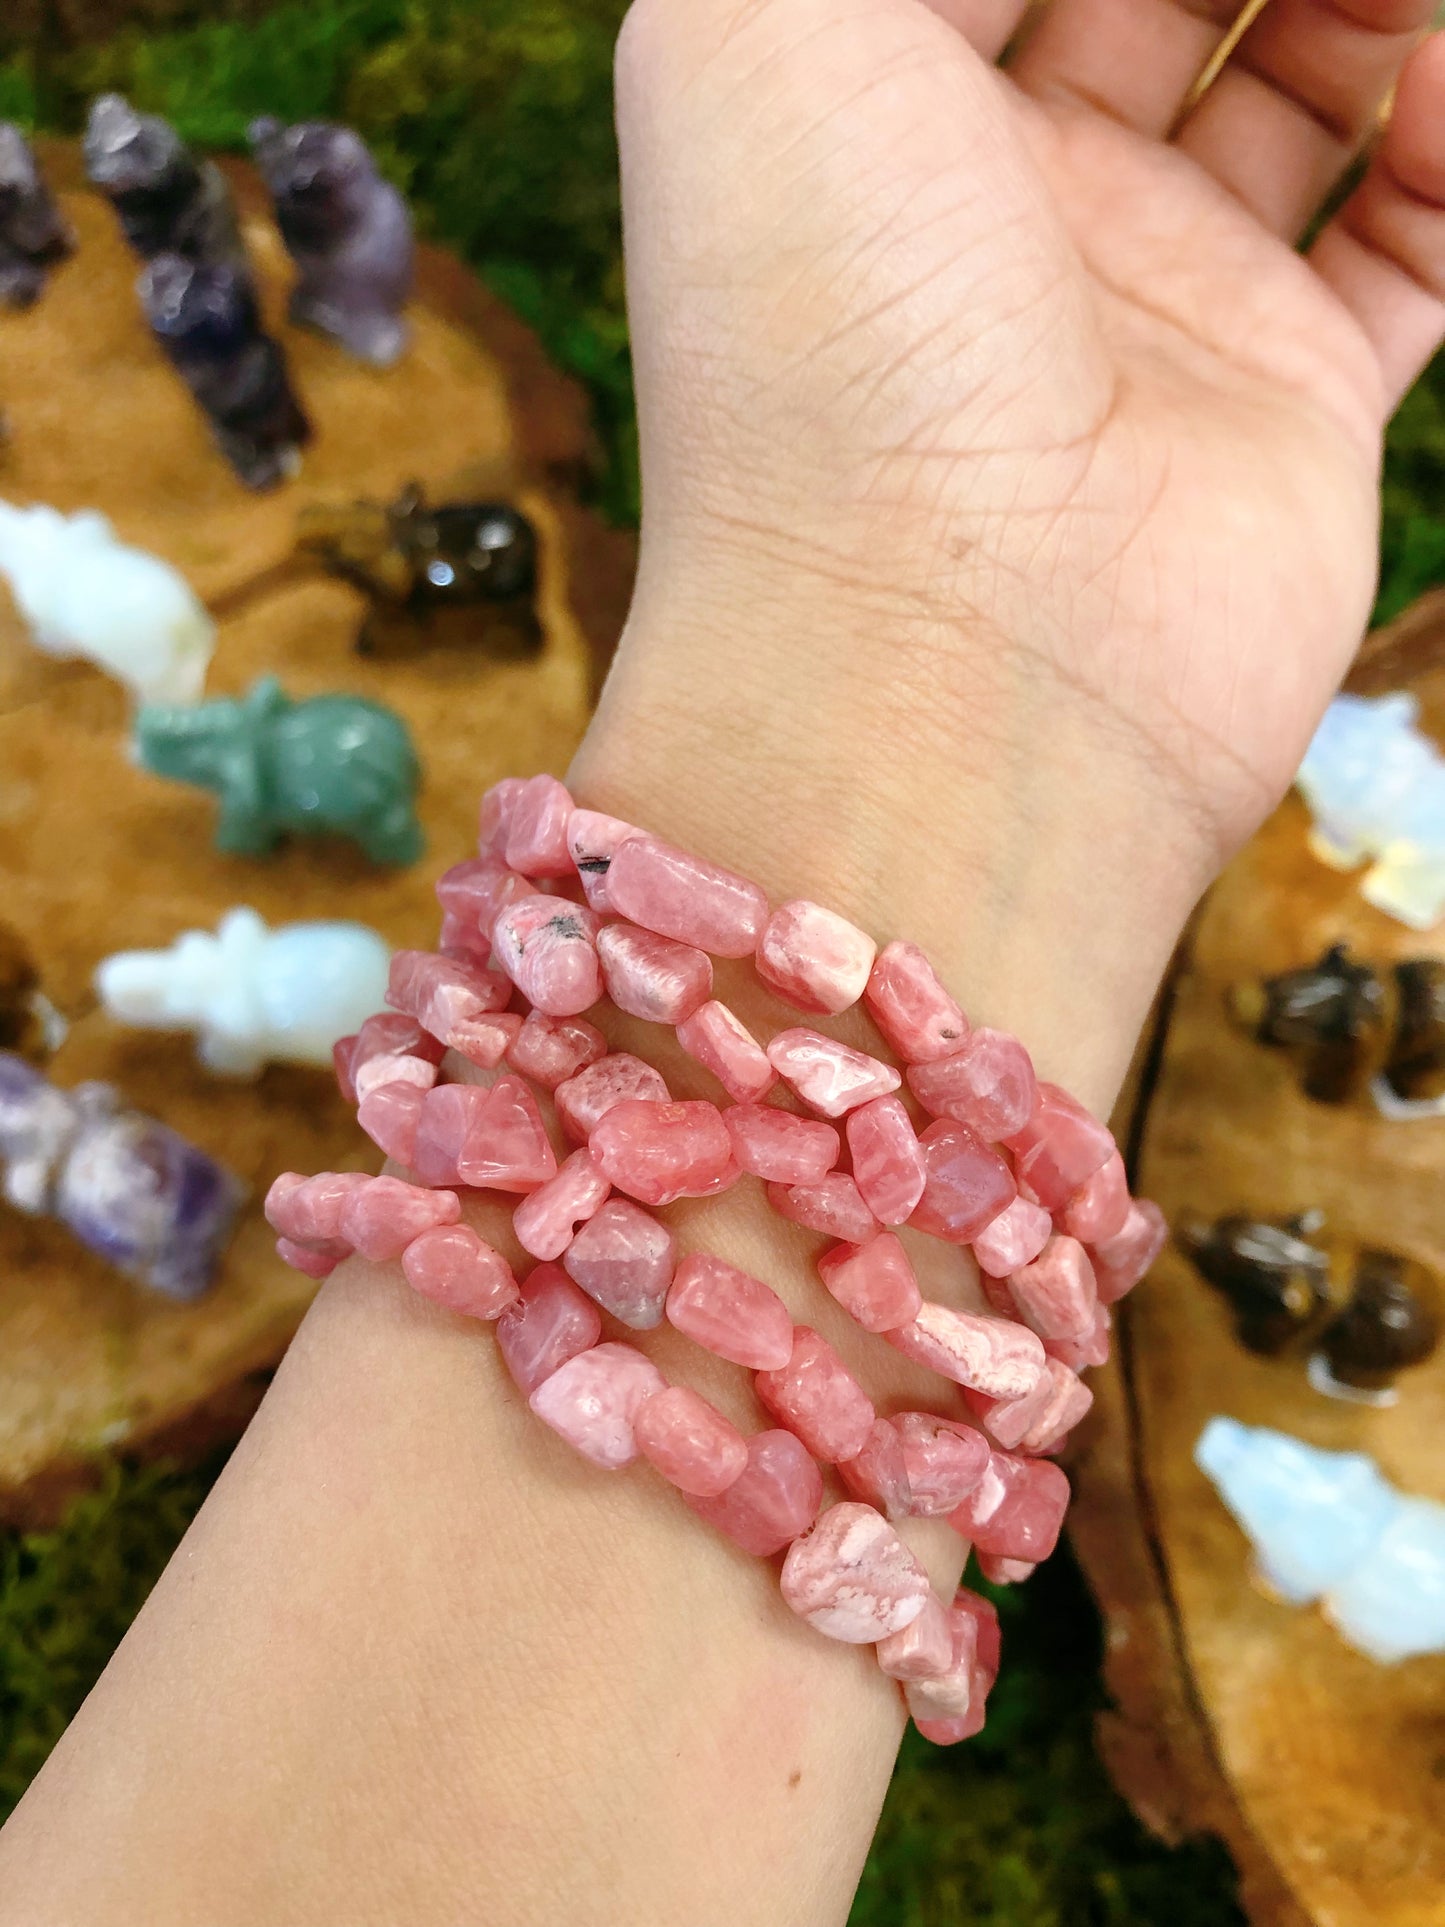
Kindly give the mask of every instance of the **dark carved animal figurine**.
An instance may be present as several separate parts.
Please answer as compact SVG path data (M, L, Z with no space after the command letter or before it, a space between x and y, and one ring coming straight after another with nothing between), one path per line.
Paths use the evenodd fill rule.
M140 276L139 291L153 334L205 413L219 448L247 487L265 490L298 470L300 447L310 438L310 426L293 391L280 346L264 331L250 278L228 265L195 264L174 253L159 254Z
M211 788L221 799L216 846L227 853L254 856L269 854L284 834L338 833L353 839L376 863L407 864L419 857L425 842L413 807L421 770L406 726L393 711L357 696L334 694L292 701L274 677L264 677L240 700L224 698L189 707L146 706L137 713L136 745L141 763L154 773Z
M48 269L74 251L74 238L39 170L35 155L20 129L11 122L0 122L0 304L16 309L29 308L43 291Z
M536 532L525 516L503 501L463 501L428 505L420 485L412 482L388 506L362 501L339 507L313 503L301 511L297 547L321 560L330 571L364 590L373 603L359 633L357 647L363 654L437 640L442 629L466 642L485 641L492 653L534 653L542 634L535 610L538 551ZM484 606L498 613L502 622L478 623L475 614Z
M1225 1215L1212 1223L1190 1219L1181 1226L1178 1240L1204 1279L1226 1299L1234 1315L1237 1334L1247 1349L1266 1355L1278 1354L1310 1331L1318 1330L1330 1310L1328 1252L1309 1241L1323 1228L1323 1214L1316 1211L1275 1219L1253 1218L1246 1214Z
M88 179L112 201L127 241L147 261L162 253L178 254L197 264L230 266L241 277L249 274L231 193L215 162L195 156L169 123L159 117L137 113L120 94L109 93L96 98L90 110L82 148Z
M1389 1393L1399 1372L1428 1359L1437 1348L1440 1334L1438 1318L1432 1304L1433 1282L1423 1266L1392 1252L1363 1247L1356 1258L1351 1299L1322 1335L1310 1376L1320 1389L1343 1387L1367 1394Z
M278 226L300 274L289 306L292 319L334 337L355 356L380 367L392 364L403 350L407 331L400 315L413 287L414 249L411 218L402 195L381 177L365 144L351 129L318 120L286 126L270 116L252 122L249 137L254 157L273 198Z
M50 1055L65 1035L66 1023L42 990L40 974L31 952L18 933L8 925L0 922L0 1050L14 1052L38 1063Z

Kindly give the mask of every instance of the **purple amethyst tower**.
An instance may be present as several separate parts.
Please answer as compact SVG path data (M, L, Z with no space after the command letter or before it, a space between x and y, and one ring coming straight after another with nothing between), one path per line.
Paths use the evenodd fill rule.
M121 95L108 92L91 105L83 145L87 177L112 203L128 243L147 261L162 253L177 253L196 263L229 265L243 275L248 272L230 189L214 162L196 157L166 120L136 112Z
M377 366L391 365L403 350L407 330L400 313L412 289L414 253L411 217L401 194L381 177L365 144L351 129L317 120L287 126L267 116L252 123L248 133L256 162L273 197L278 226L300 274L289 304L292 320L333 336L354 355Z
M42 293L48 269L74 251L74 239L39 171L35 155L20 129L12 123L0 121L0 305L18 309L29 308Z
M184 1302L198 1297L208 1288L245 1191L237 1178L166 1126L125 1107L113 1087L92 1081L63 1092L17 1055L0 1051L0 1188L10 1203L30 1214L50 1214L62 1222L91 1250L154 1292Z

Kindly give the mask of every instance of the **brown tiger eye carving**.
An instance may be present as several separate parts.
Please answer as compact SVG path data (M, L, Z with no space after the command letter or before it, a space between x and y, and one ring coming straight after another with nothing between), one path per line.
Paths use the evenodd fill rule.
M1400 1372L1431 1357L1439 1342L1439 1323L1433 1303L1436 1296L1435 1282L1421 1264L1391 1252L1364 1246L1356 1255L1350 1301L1323 1333L1319 1347L1333 1378L1340 1384L1364 1391L1388 1390Z
M1233 1313L1237 1335L1248 1350L1275 1356L1322 1322L1329 1309L1329 1256L1325 1249L1311 1241L1323 1227L1323 1214L1313 1211L1286 1217L1258 1218L1243 1214L1226 1215L1211 1223L1194 1218L1180 1226L1179 1240L1203 1278L1227 1300Z

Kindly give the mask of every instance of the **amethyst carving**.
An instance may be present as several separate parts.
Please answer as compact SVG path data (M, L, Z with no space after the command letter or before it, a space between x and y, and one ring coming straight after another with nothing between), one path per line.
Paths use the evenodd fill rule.
M40 173L34 153L20 129L11 122L0 122L0 305L21 309L31 306L43 290L47 269L73 252L74 239Z
M16 1054L0 1051L0 1188L10 1203L29 1214L50 1214L68 1227L84 1245L151 1290L183 1302L200 1296L209 1286L245 1191L237 1178L168 1127L125 1107L113 1086L91 1081L62 1092Z
M291 319L332 336L357 357L380 367L392 364L403 350L407 331L400 313L412 289L414 248L410 214L401 194L381 177L365 144L351 129L317 120L288 126L266 116L253 122L248 132L256 162L273 197L278 226L300 273L290 303Z
M199 264L228 266L244 277L248 271L230 189L215 162L194 155L169 123L157 116L138 114L120 94L110 93L97 97L90 110L83 146L87 178L112 201L127 241L147 261L163 253L174 253Z

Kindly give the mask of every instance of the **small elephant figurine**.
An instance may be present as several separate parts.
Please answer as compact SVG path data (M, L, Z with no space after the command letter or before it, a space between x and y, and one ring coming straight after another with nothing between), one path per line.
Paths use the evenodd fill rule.
M75 240L40 172L33 150L17 125L0 120L0 304L17 310L31 307L43 291L48 269L74 252Z
M269 1061L331 1066L333 1045L384 1006L391 952L383 937L363 925L345 922L297 922L273 929L249 906L227 911L214 932L187 930L166 949L119 952L105 959L96 972L96 990L107 1013L121 1023L165 1030L195 1030L199 1060L208 1069L225 1077L255 1077Z
M139 114L119 93L106 93L92 102L82 146L87 177L112 203L128 243L146 261L164 253L176 253L194 264L228 267L247 280L249 271L230 190L216 163L195 156L168 122L158 116Z
M290 304L291 319L331 336L358 358L381 368L393 364L406 346L407 328L400 315L414 283L414 247L411 217L401 194L381 176L361 137L347 127L311 120L287 127L271 116L252 122L248 134L255 161L271 193L281 235L300 273Z
M360 697L339 693L298 700L288 698L275 676L260 679L243 699L216 699L191 708L148 706L138 712L135 743L140 763L155 774L213 789L221 800L215 845L225 853L252 856L269 855L283 835L337 833L353 839L375 863L406 864L418 859L425 842L414 808L421 768L406 726L393 711Z

